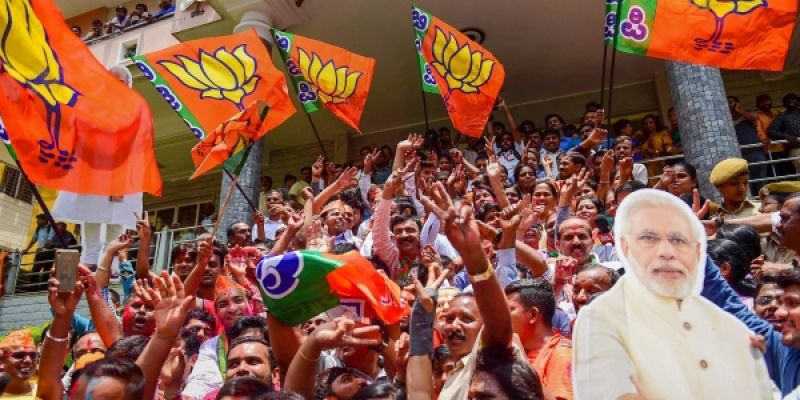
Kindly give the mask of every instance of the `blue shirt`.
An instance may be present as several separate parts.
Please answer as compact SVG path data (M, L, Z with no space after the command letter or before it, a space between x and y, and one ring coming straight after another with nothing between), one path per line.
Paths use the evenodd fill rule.
M153 18L158 18L166 14L175 12L175 8L174 4L160 10L153 15Z
M707 258L705 270L705 278L702 296L709 300L744 323L754 333L764 336L766 345L765 360L769 374L776 385L780 388L782 395L787 395L800 384L800 349L782 344L782 334L774 329L772 325L749 310L746 305L742 303L738 295L729 285L720 274L719 269L710 258Z
M570 137L563 136L561 140L560 148L562 152L567 152L579 145L582 141L581 137L575 136L568 136Z

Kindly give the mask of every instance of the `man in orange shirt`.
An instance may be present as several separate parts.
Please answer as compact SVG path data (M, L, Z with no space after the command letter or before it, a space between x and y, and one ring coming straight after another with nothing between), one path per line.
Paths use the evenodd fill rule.
M556 309L555 296L551 284L541 279L522 279L509 284L505 289L508 304L514 333L518 335L531 365L539 376L544 390L557 400L565 399L572 400L571 368L572 352L571 341L553 329L551 322Z

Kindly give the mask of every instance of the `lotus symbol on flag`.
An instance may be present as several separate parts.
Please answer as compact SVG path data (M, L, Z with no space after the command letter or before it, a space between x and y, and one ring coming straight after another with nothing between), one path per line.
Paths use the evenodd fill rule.
M200 97L233 102L240 110L244 110L243 98L254 91L260 78L256 73L257 69L256 59L247 52L246 45L242 44L230 52L224 48L220 48L212 55L200 48L197 60L181 55L176 56L180 63L169 61L159 61L158 63L166 69L184 85L200 92Z
M358 85L359 80L363 73L359 71L349 72L348 66L336 67L332 59L324 64L317 54L312 52L311 58L303 49L298 48L299 60L299 67L304 77L314 88L322 101L335 104L345 103L349 97L353 95Z
M465 93L479 93L479 88L487 82L491 76L495 61L488 59L484 59L482 51L471 51L467 42L461 47L452 33L447 38L442 30L437 27L432 51L434 60L431 64L436 71L445 79L449 90L460 90Z
M64 169L71 169L73 163L78 160L69 152L60 148L61 105L74 106L80 93L65 83L58 57L50 46L43 25L37 17L28 0L6 0L0 10L0 26L4 26L2 37L0 37L0 60L3 68L10 76L35 93L42 99L47 110L47 117L50 140L40 140L40 161L45 164L57 156L51 151L55 148L58 152L55 165Z
M710 51L725 54L731 53L734 48L733 42L719 42L719 38L723 31L725 20L730 14L735 14L744 15L749 14L759 7L767 7L767 0L690 0L692 4L699 8L708 10L714 15L715 21L715 26L713 34L708 38L695 38L695 49L699 50L707 48Z

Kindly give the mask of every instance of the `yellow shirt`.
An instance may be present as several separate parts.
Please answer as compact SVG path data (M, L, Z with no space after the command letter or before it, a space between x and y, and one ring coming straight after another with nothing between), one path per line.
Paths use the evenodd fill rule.
M28 393L24 394L20 394L0 393L0 399L5 399L26 400L38 400L39 398L35 396L35 394L37 389L37 385L35 381L31 381L32 390Z

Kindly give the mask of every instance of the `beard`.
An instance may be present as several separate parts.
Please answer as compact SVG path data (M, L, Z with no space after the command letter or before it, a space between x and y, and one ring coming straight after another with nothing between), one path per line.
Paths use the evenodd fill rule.
M665 263L658 261L654 262L658 264L651 267L643 265L637 261L633 254L629 254L627 258L637 279L648 289L655 294L661 296L680 300L685 298L691 294L693 283L696 277L696 273L691 273L685 266L681 265L676 261L671 263ZM655 271L666 268L672 271L680 271L684 274L679 279L670 279L660 275Z

